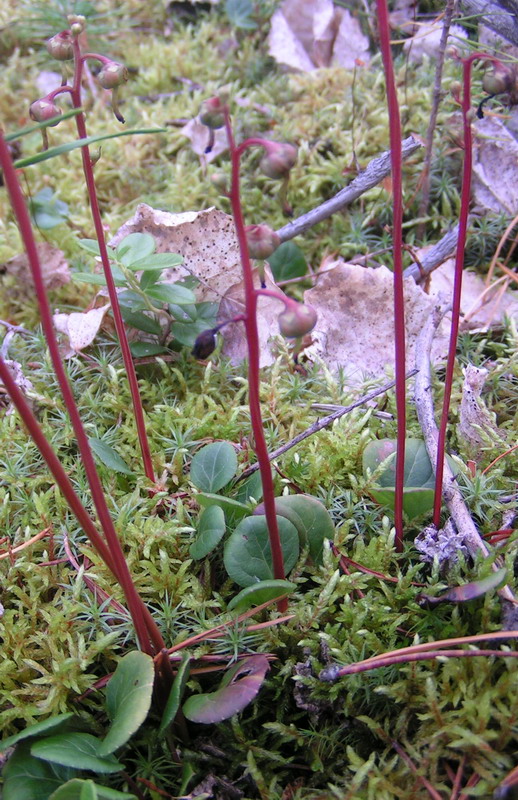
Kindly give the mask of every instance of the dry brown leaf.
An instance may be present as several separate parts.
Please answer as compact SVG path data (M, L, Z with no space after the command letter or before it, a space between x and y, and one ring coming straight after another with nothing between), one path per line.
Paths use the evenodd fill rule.
M318 68L336 65L351 69L355 66L356 58L366 63L369 59L369 42L362 32L358 21L345 9L336 7L331 0L285 0L272 17L269 38L269 53L278 63L299 71L308 72Z
M344 263L322 274L314 288L307 290L304 295L304 302L314 307L318 314L317 326L312 332L313 344L306 351L309 357L314 356L320 358L332 369L343 368L352 383L360 383L368 376L381 376L394 369L393 274L385 267L369 268ZM414 367L414 353L415 341L434 302L411 278L405 281L405 294L407 349L407 369ZM435 359L445 356L447 342L444 337L436 337L433 355Z
M277 299L263 296L258 298L257 322L260 346L260 366L264 367L273 363L275 359L275 344L272 337L280 336L279 330L278 317L284 308L283 303ZM221 332L224 339L222 353L234 363L239 363L247 358L247 342L243 323L236 323L224 327ZM218 321L222 322L244 313L244 283L240 281L229 288L222 300L218 315ZM277 287L272 278L270 270L266 266L265 273L266 290L275 291L283 298L283 292ZM260 284L258 273L254 270L254 284L258 289Z
M154 209L146 204L140 204L137 208L135 215L121 227L109 244L115 246L128 234L136 232L150 233L156 241L156 252L170 252L182 254L185 263L180 267L162 271L162 279L173 282L190 275L197 277L201 283L195 290L198 301L206 301L219 302L229 287L240 281L242 276L239 249L232 217L221 211L211 208L198 212L187 212L175 214Z
M45 242L37 244L37 249L41 265L44 284L46 289L51 290L56 289L70 281L70 271L63 252L59 249ZM26 252L12 258L5 263L6 272L16 277L18 284L22 288L29 287L33 290L33 281Z
M473 193L475 201L484 208L499 213L503 212L514 217L518 212L518 142L502 121L495 117L485 117L474 125L475 140L473 150Z
M494 414L489 411L482 398L482 391L489 371L484 368L478 368L472 365L468 365L463 371L464 379L459 414L459 423L457 427L457 434L466 444L471 456L478 462L484 450L488 445L501 444L505 442L505 432L497 428Z
M463 275L461 299L461 315L467 315L466 322L461 319L460 330L486 330L489 325L501 322L505 315L518 319L518 292L508 288L502 296L500 291L501 285L495 286L494 290L486 291L484 280L475 273L465 269ZM441 293L449 297L453 297L453 290L455 261L451 257L432 273L429 291L431 296L436 297ZM418 255L425 252L424 248L418 251Z
M54 325L57 331L64 334L68 338L69 346L64 355L65 359L71 357L91 344L94 340L100 328L107 310L110 308L110 304L105 304L104 306L90 310L86 312L74 312L70 314L56 312L53 316Z
M226 133L224 128L212 130L200 122L199 117L196 117L181 128L181 133L187 137L190 141L192 150L198 155L202 164L207 164L211 162L228 149L228 145ZM206 152L210 144L211 146L209 152Z

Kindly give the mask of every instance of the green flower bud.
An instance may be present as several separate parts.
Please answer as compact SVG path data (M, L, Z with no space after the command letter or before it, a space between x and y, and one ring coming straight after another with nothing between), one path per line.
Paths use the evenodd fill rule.
M64 30L47 40L46 47L50 55L58 61L65 61L73 59L73 42L70 30Z
M317 313L312 307L304 304L290 303L278 317L280 331L283 336L290 338L296 338L304 336L308 333L315 327L317 320Z
M110 61L103 65L103 66L97 77L99 82L104 89L114 89L127 81L129 77L128 69L123 64L112 61Z
M45 122L53 118L62 114L61 109L52 102L43 98L37 100L32 103L29 109L29 114L32 119L37 122ZM60 120L59 119L52 123L52 127L58 124Z
M255 225L246 226L245 230L246 234L248 248L250 257L256 259L266 259L278 248L281 243L279 236L272 228L265 224Z
M512 90L514 85L514 78L512 70L502 64L494 64L492 70L485 73L482 83L484 91L491 95L501 94Z
M260 165L262 172L270 178L277 179L286 177L296 162L297 158L297 149L294 145L286 143L278 143L272 142L267 145L266 152L261 160Z

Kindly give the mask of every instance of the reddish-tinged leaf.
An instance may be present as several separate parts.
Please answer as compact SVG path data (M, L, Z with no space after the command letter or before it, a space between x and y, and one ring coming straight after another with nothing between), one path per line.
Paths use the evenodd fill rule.
M499 587L505 579L506 573L506 569L502 568L483 579L451 588L439 596L431 596L423 594L419 595L418 599L419 605L436 605L445 602L452 602L456 603L469 601L479 597L490 591Z
M243 710L256 696L265 678L266 673L269 669L268 659L263 655L255 655L241 662L227 672L219 688L216 692L192 696L186 702L183 707L183 711L187 719L197 723L210 724L220 722Z

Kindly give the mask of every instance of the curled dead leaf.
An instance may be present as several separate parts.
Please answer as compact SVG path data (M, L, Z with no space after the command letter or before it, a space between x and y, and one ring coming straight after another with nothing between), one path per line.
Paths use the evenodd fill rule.
M45 288L49 290L54 290L70 281L70 270L63 251L47 243L43 242L36 245L42 271ZM17 287L28 288L33 292L33 279L26 253L22 253L5 262L5 268L8 274L15 276L17 280Z
M111 307L109 303L101 307L92 309L86 312L74 312L70 314L60 313L53 314L53 319L54 325L57 331L64 334L68 339L69 346L64 355L65 358L70 358L78 352L84 349L92 343L100 328L107 310Z

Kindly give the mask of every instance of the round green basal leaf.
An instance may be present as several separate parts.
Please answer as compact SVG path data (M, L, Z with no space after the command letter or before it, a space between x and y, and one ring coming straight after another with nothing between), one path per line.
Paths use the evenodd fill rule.
M190 474L191 480L202 492L217 492L233 478L237 470L237 456L233 446L229 442L221 441L207 445L195 453L191 462Z
M117 790L97 784L94 781L75 778L63 785L49 796L48 800L120 800L124 798L127 800L136 800L136 795L126 792L121 792Z
M423 441L418 439L407 439L405 443L405 459L403 501L403 509L408 518L412 519L429 512L433 508L435 479L432 466ZM367 475L368 469L372 473L386 461L381 473L376 479L376 484L369 488L369 494L378 503L394 509L395 497L396 440L388 439L384 439L370 442L365 449L363 455L363 472Z
M212 551L219 543L223 537L226 529L224 512L220 506L212 505L205 509L201 514L198 525L198 534L195 541L191 545L189 551L192 558L196 560L202 559Z
M288 594L296 589L296 584L285 580L274 579L270 580L264 580L246 587L228 603L227 610L241 613L253 607Z
M162 735L170 724L173 722L178 712L190 672L190 657L188 653L184 653L181 661L170 692L162 717L158 733Z
M256 655L240 662L227 672L219 688L216 692L192 696L186 702L183 707L183 711L186 718L194 722L205 724L217 723L229 718L243 710L256 696L264 680L269 667L268 659L263 655Z
M43 800L47 800L52 793L77 774L76 770L45 761L31 755L31 741L22 741L16 748L13 754L8 760L2 771L2 800Z
M69 732L39 740L31 747L31 755L37 758L64 766L82 770L86 769L103 774L109 774L123 770L123 766L114 756L100 753L102 742L93 735L86 733Z
M257 470L245 480L239 483L235 498L240 502L247 503L251 501L252 499L258 502L262 499L263 493L262 481L260 471Z
M240 522L226 543L224 553L224 564L228 574L238 585L246 587L261 581L274 579L271 552L266 517L261 515L254 515L246 518ZM276 516L283 555L285 572L288 573L294 566L299 556L299 539L297 530L291 522L284 517Z
M309 553L315 563L321 563L324 539L334 539L335 530L332 518L323 504L316 498L309 495L301 494L297 495L291 495L275 498L276 513L286 518L295 526L299 535L301 547L309 546ZM254 514L264 514L264 504L261 504L254 510Z
M308 269L306 260L302 251L293 241L287 241L280 245L267 260L269 264L276 282L304 276Z
M34 737L51 731L55 731L61 727L73 717L73 713L67 713L51 717L43 721L27 727L21 731L3 740L0 744L0 752L4 752L8 748L13 746L22 740Z
M106 709L111 721L111 726L104 740L100 743L99 754L103 756L110 754L127 741L138 729L147 717L151 703L154 675L153 659L147 654L137 651L131 651L120 660L114 673L108 684L106 694Z
M250 514L250 507L231 498L221 495L209 493L200 493L196 495L196 499L200 506L207 508L216 505L220 507L223 511L228 524L231 527L239 520Z

